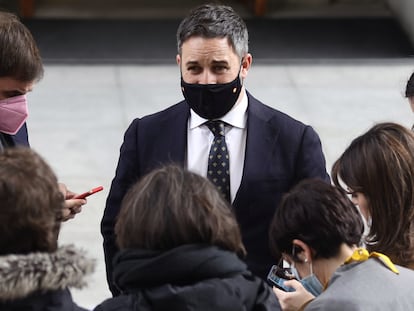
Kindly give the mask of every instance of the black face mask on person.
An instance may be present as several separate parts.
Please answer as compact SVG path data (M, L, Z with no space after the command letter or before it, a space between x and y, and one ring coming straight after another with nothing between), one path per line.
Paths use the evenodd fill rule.
M232 109L238 98L241 91L242 85L240 77L239 77L241 69L234 80L228 83L220 84L196 84L186 83L181 76L181 86L184 97L187 103L193 111L197 113L200 117L211 120L219 118L223 116Z

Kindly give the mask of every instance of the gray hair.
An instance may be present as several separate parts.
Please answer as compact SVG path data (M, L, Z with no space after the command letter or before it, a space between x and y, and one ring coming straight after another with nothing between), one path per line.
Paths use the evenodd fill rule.
M248 51L248 33L246 25L242 18L229 6L214 4L206 4L197 7L192 10L187 17L184 18L177 29L177 45L178 53L181 55L182 44L189 38L195 36L206 38L227 38L237 55L242 59Z

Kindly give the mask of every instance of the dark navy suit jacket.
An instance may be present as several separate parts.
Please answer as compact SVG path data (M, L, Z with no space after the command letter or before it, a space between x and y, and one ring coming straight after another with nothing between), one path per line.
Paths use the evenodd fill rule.
M245 159L241 184L234 200L233 207L240 226L244 243L248 253L245 260L250 270L264 279L270 267L277 259L271 256L269 249L268 227L282 195L302 179L314 177L330 181L326 170L325 161L319 137L312 128L282 113L259 102L248 93L247 141ZM112 283L112 261L117 249L115 244L114 225L123 197L130 186L142 176L160 165L170 163L185 165L187 138L187 124L190 112L187 104L183 101L163 111L133 121L126 131L115 176L112 183L101 225L101 229L104 240L104 248L108 281L111 290L114 295L119 294Z
M0 132L0 137L2 144L6 147L10 147L19 145L21 146L25 146L29 147L28 135L26 123L24 123L24 124L15 135L11 135L3 133Z

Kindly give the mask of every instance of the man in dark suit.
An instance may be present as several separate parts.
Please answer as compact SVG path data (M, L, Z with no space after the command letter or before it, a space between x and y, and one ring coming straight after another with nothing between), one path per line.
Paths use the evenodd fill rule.
M163 111L133 121L126 131L115 176L113 180L101 226L104 242L104 248L109 286L114 296L119 293L112 281L112 260L117 250L114 233L114 224L124 195L133 182L157 166L168 163L177 163L196 173L210 178L230 201L240 225L243 238L248 254L245 260L251 271L263 278L274 261L268 248L268 227L273 214L283 194L302 179L312 177L329 180L319 137L312 128L288 116L261 103L245 90L243 84L252 63L252 56L248 52L248 35L245 23L230 7L219 5L203 5L194 9L181 23L177 31L178 51L177 60L181 73L181 86L185 100ZM213 150L215 146L224 152L218 155ZM224 168L217 171L216 163ZM214 128L217 123L220 127ZM213 161L216 156L219 160Z

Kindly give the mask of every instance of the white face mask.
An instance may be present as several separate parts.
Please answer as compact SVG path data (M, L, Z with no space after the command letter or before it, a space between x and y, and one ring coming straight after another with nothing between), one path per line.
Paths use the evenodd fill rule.
M28 116L28 111L26 95L20 95L18 96L12 97L0 100L0 132L12 135L16 134L23 125L26 120Z
M367 237L370 231L372 224L372 217L370 216L368 216L368 219L365 218L361 212L360 207L357 205L355 205L360 214L361 217L363 222L364 228L363 236L362 237L362 242L365 244L362 246L365 246L366 237Z
M372 217L370 216L369 215L368 220L365 221L367 228L370 229L372 225Z

